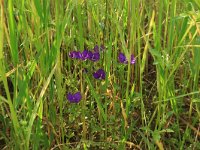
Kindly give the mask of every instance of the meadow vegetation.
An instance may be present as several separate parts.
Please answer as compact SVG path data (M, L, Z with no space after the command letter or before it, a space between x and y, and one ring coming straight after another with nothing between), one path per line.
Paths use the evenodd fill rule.
M194 0L0 0L0 149L28 150L49 149L53 150L62 149L120 149L147 149L151 150L156 149L162 150L167 149L191 149L195 150L200 148L200 10L200 0Z

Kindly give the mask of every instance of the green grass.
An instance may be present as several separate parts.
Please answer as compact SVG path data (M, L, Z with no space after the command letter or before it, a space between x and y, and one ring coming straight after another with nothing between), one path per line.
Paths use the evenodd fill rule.
M10 0L6 1L0 0L0 134L0 149L35 149L121 149L198 149L200 145L200 110L199 106L200 100L200 22L200 4L198 0L172 0L156 1L132 0L117 1L113 0L70 0L66 1L62 0L51 1L45 0ZM91 50L96 45L105 45L105 51L101 53L99 62L73 60L68 57L68 53L73 50L78 50L82 51L86 48ZM125 65L118 62L118 54L121 50L129 59L133 53L136 58L136 63ZM66 97L68 92L81 91L82 99L78 104L69 103ZM102 67L106 72L106 80L95 80L92 76L92 72ZM87 73L83 72L84 68L88 69Z

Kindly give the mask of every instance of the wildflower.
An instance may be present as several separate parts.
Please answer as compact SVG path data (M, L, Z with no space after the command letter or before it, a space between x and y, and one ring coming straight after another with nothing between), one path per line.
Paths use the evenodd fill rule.
M90 51L88 51L88 59L90 59L91 60L93 56L93 53Z
M101 45L100 47L97 45L95 45L93 49L95 53L96 52L103 51L105 49L104 45Z
M75 55L76 60L77 59L80 59L81 57L81 52L79 51L74 51Z
M120 52L118 56L118 60L122 63L123 63L127 64L127 60L125 55L124 54Z
M86 60L86 59L90 58L89 52L86 48L81 54L81 58L82 60Z
M131 57L131 61L130 64L135 64L135 60L136 62L134 55L132 53Z
M76 103L80 102L80 101L82 97L80 92L76 92L75 94L68 93L67 98L68 99L70 103Z
M94 57L94 55L91 51L87 50L84 50L81 54L81 59L84 60L89 59L95 61L98 59L98 56L95 55Z
M118 56L118 60L122 63L127 64L128 62L126 56L122 53L120 52ZM131 58L130 64L135 64L135 58L133 54L132 53Z
M94 51L97 52L99 52L99 46L97 45L94 46Z
M70 51L69 54L70 59L71 58L75 58L75 53L74 52L76 51Z
M73 59L73 58L80 59L81 57L81 52L79 51L72 51L70 52L69 53L69 57Z
M93 61L94 61L94 62L99 60L100 59L100 55L99 52L94 52L96 53L93 53L91 58L89 59Z
M97 70L97 71L93 73L93 77L96 79L101 79L99 80L104 79L105 79L105 71L102 69L101 69Z

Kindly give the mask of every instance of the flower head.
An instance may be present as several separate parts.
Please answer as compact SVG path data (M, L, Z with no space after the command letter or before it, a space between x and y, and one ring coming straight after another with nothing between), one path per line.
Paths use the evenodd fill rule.
M118 56L118 60L122 63L123 63L127 64L127 60L125 55L124 54L120 52Z
M80 59L81 57L81 52L79 51L73 51L69 52L69 57L73 59L76 58L76 59Z
M97 71L93 73L93 77L96 79L101 79L99 80L104 79L105 79L105 71L102 69L101 69L97 70Z
M131 62L129 63L134 64L135 64L136 59L135 58L133 54L131 56Z
M94 51L97 52L99 52L99 46L97 45L94 46Z
M67 95L67 99L68 99L70 103L76 103L80 102L80 101L82 97L80 92L76 92L75 94L69 93Z
M128 64L128 61L126 57L123 53L120 52L118 56L119 63L120 62L126 64ZM131 56L130 64L135 64L135 58L133 54Z
M100 59L100 55L99 52L95 52L91 55L93 56L89 59L93 61L94 61L94 62L99 60Z
M75 58L75 54L74 51L70 51L69 54L70 59L71 58Z
M90 59L91 60L93 56L93 55L92 51L89 51L88 54L88 59Z
M79 51L74 51L75 55L76 60L77 59L80 59L81 57L81 52Z
M89 52L86 48L81 54L81 58L82 60L86 60L86 59L90 58L89 53Z

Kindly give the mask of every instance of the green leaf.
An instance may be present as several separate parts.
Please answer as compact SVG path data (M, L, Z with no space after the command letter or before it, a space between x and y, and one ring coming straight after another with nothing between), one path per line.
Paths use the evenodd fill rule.
M170 133L175 132L171 129L164 129L159 132L163 133Z
M153 133L152 131L152 134L154 141L159 141L161 137L160 134L161 133L157 130L156 129Z

